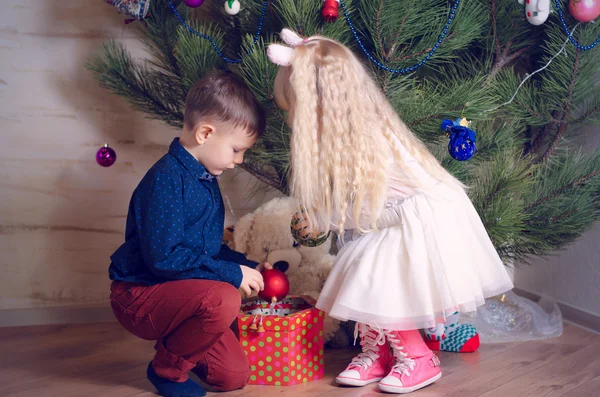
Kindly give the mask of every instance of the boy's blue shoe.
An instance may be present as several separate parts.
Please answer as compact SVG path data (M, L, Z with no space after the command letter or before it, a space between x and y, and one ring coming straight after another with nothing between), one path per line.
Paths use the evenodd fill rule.
M161 396L168 397L202 397L206 395L206 391L199 385L190 379L184 382L174 382L164 378L159 377L154 370L151 362L148 367L147 372L147 377L148 379L158 391Z

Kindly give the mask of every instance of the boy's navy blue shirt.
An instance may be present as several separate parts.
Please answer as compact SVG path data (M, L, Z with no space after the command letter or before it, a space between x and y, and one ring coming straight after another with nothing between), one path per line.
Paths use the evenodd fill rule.
M111 280L145 283L151 285L167 281L198 278L228 282L239 289L242 279L240 264L255 268L258 263L247 260L243 254L234 251L222 244L224 221L224 206L217 180L180 144L179 139L175 138L167 154L158 161L146 174L134 192L130 203L126 226L125 242L111 257L109 276Z

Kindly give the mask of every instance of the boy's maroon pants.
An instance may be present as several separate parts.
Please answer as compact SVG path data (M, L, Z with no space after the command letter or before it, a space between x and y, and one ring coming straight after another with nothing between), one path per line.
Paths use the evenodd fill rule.
M131 333L143 339L156 341L156 353L152 362L155 372L161 377L178 382L187 380L189 371L193 371L205 382L216 390L225 391L243 388L249 380L249 366L247 357L231 327L240 309L241 299L239 291L230 284L218 281L191 279L190 280L172 281L150 286L136 283L113 282L111 286L111 306L118 321Z

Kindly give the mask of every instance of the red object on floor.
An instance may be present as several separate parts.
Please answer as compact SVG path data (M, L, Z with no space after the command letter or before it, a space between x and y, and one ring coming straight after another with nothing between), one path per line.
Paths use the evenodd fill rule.
M477 333L476 335L472 337L465 343L460 351L462 353L467 353L476 351L479 347L480 345L480 341L479 336Z
M476 334L466 341L462 347L458 352L461 353L469 353L474 352L479 349L480 343L480 339L478 334ZM454 350L450 350L444 349L441 345L443 341L437 341L431 340L426 337L425 336L424 340L429 349L433 351L452 351L457 352Z

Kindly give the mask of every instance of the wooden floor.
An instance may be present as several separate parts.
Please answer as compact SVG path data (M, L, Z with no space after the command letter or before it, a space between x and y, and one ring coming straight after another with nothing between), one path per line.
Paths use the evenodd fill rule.
M80 396L89 397L154 396L154 390L144 377L146 367L153 354L152 344L130 336L115 323L12 328L0 328L0 396L21 397ZM418 397L433 396L470 397L474 396L495 397L541 397L546 396L583 397L600 396L600 336L573 326L566 326L563 337L545 341L496 345L484 345L479 352L469 354L441 353L443 377L433 385L410 395ZM223 396L267 397L274 396L383 396L374 385L361 388L340 388L333 383L333 376L343 369L355 352L328 350L326 354L326 379L292 387L250 387L236 392L219 394Z

